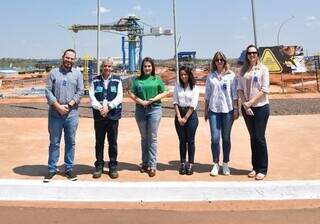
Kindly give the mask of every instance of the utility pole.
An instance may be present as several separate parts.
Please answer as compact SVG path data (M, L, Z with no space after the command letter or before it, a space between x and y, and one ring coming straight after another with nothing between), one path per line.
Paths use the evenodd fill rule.
M97 0L97 75L100 75L100 63L99 65L100 59L100 0Z
M174 47L175 59L176 75L176 79L178 83L179 81L179 77L178 73L179 69L178 61L177 46L177 40L176 23L176 10L175 8L176 4L176 0L173 0L173 15L174 31Z
M287 23L294 18L296 17L292 15L291 17L283 21L280 26L278 30L277 37L277 46L281 45L280 44L280 32L283 26Z
M255 15L255 0L251 0L252 16L253 25L254 37L254 42L256 47L258 47L257 39L256 30Z
M283 26L292 19L295 17L293 16L291 16L291 17L283 21L280 26L278 30L277 37L277 46L281 45L280 44L280 32ZM282 93L284 93L283 77L283 73L281 73L281 85Z

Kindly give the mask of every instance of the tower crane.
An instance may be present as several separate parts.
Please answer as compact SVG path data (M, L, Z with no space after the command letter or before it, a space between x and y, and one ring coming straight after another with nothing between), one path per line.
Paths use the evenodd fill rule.
M128 72L132 72L136 71L136 50L139 49L139 56L138 63L140 66L142 59L142 48L143 50L142 37L145 36L153 36L168 35L172 35L172 31L169 29L164 30L160 27L152 27L149 33L145 32L144 27L139 23L142 23L138 17L134 16L130 16L126 17L120 18L118 22L113 23L109 24L100 24L100 31L115 31L114 33L123 35L122 38L122 58L123 66L128 68ZM69 29L76 33L79 31L92 30L96 30L98 29L97 25L87 25L73 24ZM128 43L128 66L126 66L126 50L125 52L126 47L126 43Z

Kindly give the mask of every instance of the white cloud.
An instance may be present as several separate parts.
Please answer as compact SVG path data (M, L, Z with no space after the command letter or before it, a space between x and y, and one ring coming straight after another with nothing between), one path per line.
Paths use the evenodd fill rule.
M142 9L140 5L137 5L133 7L133 10L136 11L141 11Z
M102 6L100 8L100 14L108 13L112 10L110 9L106 8ZM97 10L95 10L91 12L94 14L97 14Z
M305 24L307 27L318 26L320 25L320 22L317 17L313 16L309 16L304 19L305 23Z
M309 16L305 18L305 21L308 22L313 22L317 20L317 17L313 16Z

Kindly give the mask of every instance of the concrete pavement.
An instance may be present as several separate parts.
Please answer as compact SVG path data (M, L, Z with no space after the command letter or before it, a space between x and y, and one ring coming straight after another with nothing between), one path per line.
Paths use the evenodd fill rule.
M160 125L158 141L158 168L157 175L153 178L149 178L146 174L142 174L137 170L141 155L140 148L140 138L137 126L133 118L121 118L119 129L119 179L112 180L106 175L96 181L92 179L91 174L94 169L93 165L94 159L94 133L92 119L81 118L77 136L76 163L75 170L78 174L79 181L74 185L83 188L83 184L87 181L99 184L136 184L140 186L144 183L146 188L151 184L159 182L157 186L164 186L163 182L171 182L166 187L175 182L182 183L184 187L172 192L178 192L191 187L195 187L197 183L204 183L208 188L217 187L216 183L236 185L237 182L251 186L249 189L270 197L270 193L265 193L260 189L271 190L267 187L258 189L254 180L248 179L246 175L251 168L250 159L249 137L243 119L238 119L234 124L232 134L232 146L230 166L232 175L228 177L220 175L216 177L209 176L212 160L210 149L210 133L208 123L204 122L203 118L199 118L200 122L196 137L196 156L195 173L191 176L180 176L177 171L179 162L178 141L175 131L172 118L163 118ZM300 186L311 193L309 199L320 198L320 166L318 162L320 155L319 123L320 115L298 115L296 116L270 116L267 132L267 138L269 150L269 172L267 178L263 182L267 184L272 183L276 185L285 181L291 181L292 186ZM49 187L41 182L47 170L46 166L48 146L47 119L43 118L0 118L0 144L0 177L2 184L7 180L11 181L17 179L31 181L45 189ZM294 195L294 191L290 190L281 193L285 199L290 199L289 195ZM61 175L57 175L53 181L58 180L63 184L66 178ZM199 196L197 200L215 200L215 197L209 197ZM306 183L313 183L314 192L309 191ZM63 147L59 164L63 165ZM271 200L266 197L259 197L263 200ZM300 180L305 180L306 185L301 184ZM63 189L55 194L60 196ZM0 184L0 188L5 186ZM297 199L301 196L297 195Z

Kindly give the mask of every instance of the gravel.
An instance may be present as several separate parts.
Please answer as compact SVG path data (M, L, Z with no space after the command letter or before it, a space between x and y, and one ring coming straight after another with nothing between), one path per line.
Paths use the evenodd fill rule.
M316 98L308 99L274 99L270 100L271 115L292 115L315 114L320 114L320 99ZM44 103L19 103L14 104L0 104L0 117L5 117L9 118L18 117L47 117L48 111L48 105ZM135 104L132 102L128 103L123 103L123 117L134 117ZM163 102L163 117L174 117L174 110L171 101ZM90 104L81 104L80 109L80 116L85 117L92 118L92 112ZM204 102L199 102L198 116L203 116L204 108Z

